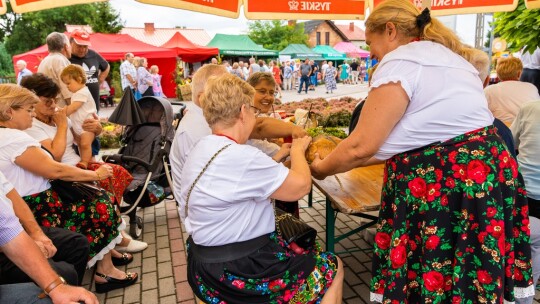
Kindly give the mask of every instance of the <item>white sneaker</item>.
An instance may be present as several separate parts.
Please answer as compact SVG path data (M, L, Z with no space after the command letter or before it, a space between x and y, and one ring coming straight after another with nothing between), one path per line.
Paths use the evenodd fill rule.
M132 239L131 239L127 246L116 246L115 249L120 252L123 252L134 253L142 251L148 247L148 243L140 241Z

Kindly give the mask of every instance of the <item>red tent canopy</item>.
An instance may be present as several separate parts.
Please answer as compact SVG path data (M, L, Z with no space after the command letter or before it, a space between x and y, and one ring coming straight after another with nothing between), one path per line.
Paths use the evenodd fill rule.
M186 39L183 35L177 32L171 37L172 38L161 46L163 48L172 49L182 60L182 61L190 63L203 61L211 57L219 55L219 49L212 47L205 47L196 45Z
M158 65L162 77L162 84L164 94L169 97L174 97L176 93L176 86L174 80L174 76L176 65L176 54L173 50L156 47L137 40L126 34L109 34L95 33L90 35L91 46L90 48L99 53L106 61L116 61L123 60L126 53L130 52L137 56L148 58L148 65ZM22 59L27 62L27 68L33 72L36 72L41 60L48 55L48 50L46 44L26 53L13 56L13 64Z

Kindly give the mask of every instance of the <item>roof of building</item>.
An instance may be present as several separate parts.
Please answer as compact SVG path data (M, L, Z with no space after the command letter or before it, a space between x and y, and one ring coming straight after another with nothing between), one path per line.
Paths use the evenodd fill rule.
M309 21L303 22L304 26L304 33L308 34L308 35L315 30L318 26L324 22L328 23L331 28L345 41L349 41L348 37L337 27L333 21L329 20L311 20Z
M365 31L363 30L359 27L355 25L353 25L353 29L351 32L351 25L336 25L345 36L351 41L365 41Z
M188 39L190 41L195 44L202 46L206 46L211 39L207 32L203 29L195 29L173 28L155 28L153 32L145 30L145 28L126 27L121 30L121 34L127 34L131 36L136 39L155 46L161 46L172 38L174 34L178 32Z

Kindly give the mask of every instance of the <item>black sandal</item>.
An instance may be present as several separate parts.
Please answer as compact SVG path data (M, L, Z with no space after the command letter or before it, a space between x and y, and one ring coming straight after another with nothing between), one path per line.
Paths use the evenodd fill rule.
M113 278L106 275L100 273L96 271L95 275L104 279L108 282L102 283L96 281L95 284L96 293L105 293L112 290L127 287L134 284L138 280L138 275L135 273L126 273L126 277L122 280Z
M117 257L111 256L112 261L114 266L120 266L127 265L133 261L133 255L130 257L128 253L123 253L121 257Z

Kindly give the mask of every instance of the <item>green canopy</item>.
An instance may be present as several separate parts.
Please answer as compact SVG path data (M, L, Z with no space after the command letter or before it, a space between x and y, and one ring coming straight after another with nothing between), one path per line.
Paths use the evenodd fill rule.
M252 41L247 35L238 35L216 34L212 40L206 45L209 47L218 47L220 55L235 56L260 56L277 57L279 52L275 51L266 49Z
M313 51L322 54L323 58L327 60L345 60L347 59L346 54L338 51L331 47L327 45L318 45L311 50Z
M306 45L302 44L291 44L286 47L286 48L279 52L279 55L286 55L291 56L291 59L300 59L304 60L304 59L308 58L312 60L321 60L323 59L320 53L315 52L308 48Z

